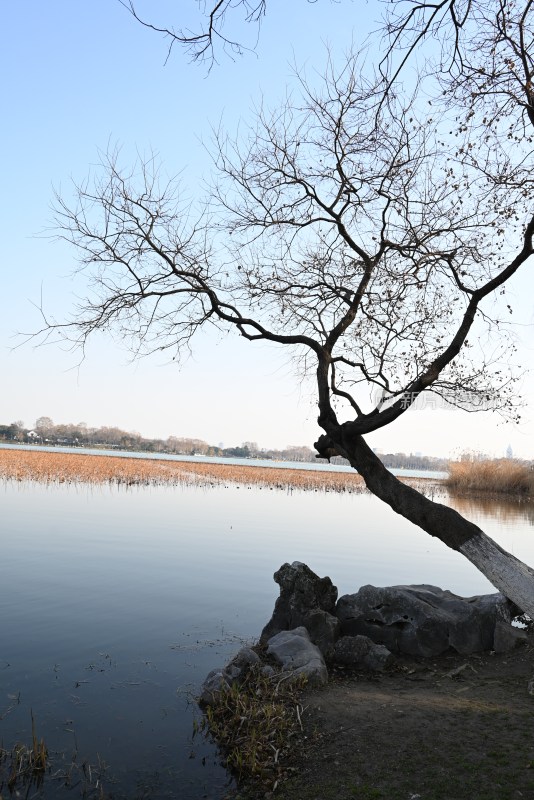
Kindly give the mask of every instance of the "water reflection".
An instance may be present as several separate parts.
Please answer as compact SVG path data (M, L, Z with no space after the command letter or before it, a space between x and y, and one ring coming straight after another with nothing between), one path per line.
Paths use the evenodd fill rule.
M489 518L500 523L509 524L515 522L521 522L525 521L534 527L534 503L526 502L515 499L487 497L468 498L464 496L458 496L453 493L448 496L448 503L460 513L471 520Z

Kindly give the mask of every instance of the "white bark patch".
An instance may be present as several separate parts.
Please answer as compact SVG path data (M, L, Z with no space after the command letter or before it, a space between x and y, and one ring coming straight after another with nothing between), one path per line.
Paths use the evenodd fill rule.
M503 550L489 537L482 533L473 537L459 547L459 551L481 571L496 588L532 618L534 618L534 570L510 554Z

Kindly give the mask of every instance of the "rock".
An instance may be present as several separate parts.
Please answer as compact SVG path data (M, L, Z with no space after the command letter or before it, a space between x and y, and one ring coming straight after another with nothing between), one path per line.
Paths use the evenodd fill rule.
M207 676L201 688L201 693L198 701L200 705L211 705L217 701L218 694L223 690L229 688L236 683L240 683L243 679L252 665L259 664L261 660L257 653L250 648L245 647L241 649L233 659L223 668L212 670Z
M318 608L303 616L302 624L308 632L311 640L320 650L324 658L331 658L333 654L335 644L340 635L341 625L337 617L321 609Z
M527 638L527 634L525 630L512 626L501 620L497 620L495 627L493 649L496 653L502 653L510 651L519 645L525 643Z
M258 654L250 648L244 646L232 660L230 664L234 665L241 669L248 667L254 664L258 664L261 660Z
M225 669L215 669L209 672L201 688L201 692L198 699L199 705L206 706L211 705L216 702L218 694L224 689L229 688L230 683L225 674Z
M356 669L374 671L382 671L391 665L394 659L391 653L385 646L375 643L366 636L360 635L355 636L343 636L337 641L334 649L333 658L334 662L338 664Z
M317 646L312 643L305 627L301 626L289 631L282 631L270 638L267 643L267 654L273 657L281 666L284 671L291 671L295 676L306 675L309 681L314 684L325 684L328 679L328 672L321 652Z
M504 626L497 635L499 642L504 643L504 627L511 627L511 607L506 598L499 593L468 598L464 598L430 585L402 586L379 588L368 585L361 588L358 593L341 597L338 602L336 612L341 624L342 635L365 635L377 643L385 645L390 651L425 657L439 655L451 647L461 654L493 649L497 622L501 622Z
M308 630L313 643L317 645L325 656L329 656L339 635L340 626L335 614L335 608L337 596L337 589L328 577L320 578L306 565L300 562L293 562L293 564L284 564L274 575L274 581L280 585L280 595L276 602L272 617L262 631L260 642L265 643L277 633L303 626Z

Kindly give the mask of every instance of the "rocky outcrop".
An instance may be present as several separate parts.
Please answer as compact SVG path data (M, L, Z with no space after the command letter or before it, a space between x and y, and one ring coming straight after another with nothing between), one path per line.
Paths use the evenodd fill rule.
M274 581L280 585L280 595L276 602L272 617L261 633L260 643L264 644L273 636L280 632L294 629L303 626L308 632L311 640L321 651L324 657L329 658L332 654L334 646L340 631L340 625L335 613L337 590L329 577L320 578L306 565L300 562L285 563L274 575Z
M501 648L506 646L506 632L510 633L509 642L515 644L515 636L512 632L510 603L500 593L464 598L431 585L398 586L381 588L368 585L361 588L356 594L343 596L338 601L336 612L341 624L342 635L365 635L375 642L385 645L390 651L425 657L438 655L451 648L462 654L494 649L496 634Z
M263 630L260 641L263 646L258 652L244 647L226 667L211 672L203 684L200 702L206 705L214 702L222 689L243 681L251 668L259 669L263 675L275 675L274 666L264 662L258 653L263 653L283 670L297 676L305 674L310 682L320 684L328 680L327 662L353 669L383 671L392 665L394 652L423 657L436 656L452 648L463 655L486 650L506 652L525 640L525 633L510 623L517 609L500 593L465 598L431 585L414 585L379 588L369 585L362 587L357 593L343 596L337 602L337 589L328 577L320 578L302 562L282 565L273 577L281 588L272 617Z

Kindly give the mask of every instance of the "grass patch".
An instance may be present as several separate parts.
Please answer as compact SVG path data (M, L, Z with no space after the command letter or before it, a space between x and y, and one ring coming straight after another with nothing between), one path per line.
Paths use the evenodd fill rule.
M300 701L301 693L307 682L304 676L292 677L287 674L262 675L261 665L252 665L241 683L220 691L217 696L217 702L207 707L200 723L195 723L195 733L200 731L212 737L219 747L224 759L226 768L234 775L247 797L249 792L275 790L292 772L289 761L302 734L302 716L304 709Z
M451 462L449 466L449 476L445 482L446 486L454 491L465 492L481 492L493 494L506 494L518 496L528 500L534 497L534 470L528 464L510 459L497 459L493 460L465 461Z

